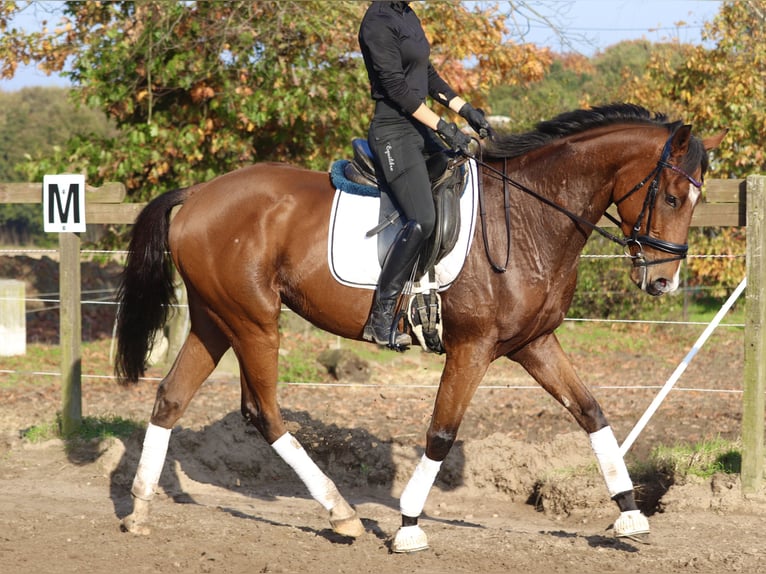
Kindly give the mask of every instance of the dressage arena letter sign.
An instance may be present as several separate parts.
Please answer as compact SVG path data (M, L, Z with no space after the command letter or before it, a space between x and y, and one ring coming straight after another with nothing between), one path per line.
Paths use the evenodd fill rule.
M44 232L86 232L85 211L85 176L81 174L58 174L56 175L45 175L43 181L43 198Z

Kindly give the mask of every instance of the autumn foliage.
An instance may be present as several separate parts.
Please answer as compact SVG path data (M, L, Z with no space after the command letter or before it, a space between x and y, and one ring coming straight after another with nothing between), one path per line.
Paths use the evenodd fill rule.
M113 180L125 182L132 197L143 200L166 189L191 184L255 161L275 160L324 169L331 159L348 154L350 138L365 136L372 107L366 75L358 49L357 33L366 2L285 1L179 2L167 0L132 2L89 1L60 3L55 24L41 32L29 33L8 28L9 18L20 9L39 8L39 3L3 3L0 12L2 76L11 76L19 62L38 62L42 69L53 72L64 70L76 87L76 97L87 106L103 110L119 127L120 138L105 140L79 138L70 142L65 169L86 172L90 182ZM433 45L433 57L445 78L463 95L484 106L489 89L500 83L520 83L541 77L550 61L549 51L507 40L506 16L495 7L451 1L418 3L417 9Z

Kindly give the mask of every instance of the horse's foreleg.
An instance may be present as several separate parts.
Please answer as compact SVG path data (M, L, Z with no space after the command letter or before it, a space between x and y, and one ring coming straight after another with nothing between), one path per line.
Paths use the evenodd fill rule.
M207 334L205 345L193 330L184 344L173 366L158 388L152 415L145 434L141 456L131 490L134 505L133 512L122 520L122 529L137 534L148 534L149 504L157 487L162 469L164 465L172 427L183 414L196 391L213 370L228 346L222 335L216 330L211 331L215 336Z
M255 426L275 451L296 473L306 486L311 496L328 511L331 525L334 531L344 536L357 537L364 533L364 528L355 511L342 496L333 481L323 473L310 457L301 444L286 430L277 401L278 334L275 321L274 333L270 336L264 334L241 341L240 358L242 365L242 413L248 421Z
M521 364L537 382L570 412L581 427L589 434L590 442L611 498L617 503L621 513L614 526L616 536L639 540L649 532L648 521L638 508L635 500L633 484L613 432L594 396L579 378L555 336L549 335L540 338L510 357Z
M439 469L456 439L459 426L476 389L483 377L490 362L490 355L478 353L476 347L465 346L451 350L447 357L435 403L432 419L427 435L426 449L400 498L400 505L402 524L395 536L392 547L394 552L401 553L420 551L428 548L427 536L418 523L429 493L436 479Z

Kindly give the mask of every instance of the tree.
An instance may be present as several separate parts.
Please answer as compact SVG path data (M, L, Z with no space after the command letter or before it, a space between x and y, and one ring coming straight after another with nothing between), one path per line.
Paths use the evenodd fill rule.
M68 99L68 90L61 88L50 88L32 87L13 92L0 92L0 182L25 181L17 168L23 162L25 157L39 159L43 157L55 155L57 149L66 144L74 134L85 138L115 135L102 113L75 106Z
M10 182L25 181L22 169L26 158L37 161L47 157L55 157L61 154L61 149L73 135L103 137L113 133L103 114L75 106L68 101L68 91L61 88L38 88L24 88L17 92L0 92L0 182ZM41 244L46 240L43 228L42 209L40 204L0 204L0 243L10 244L27 243L33 240Z
M763 79L766 75L766 0L724 0L715 19L706 25L703 38L715 46L678 46L680 60L652 59L645 74L635 77L631 83L631 91L639 99L651 102L657 107L692 124L698 133L713 133L725 127L730 131L715 154L711 172L712 177L743 178L752 173L763 172L766 167L763 144L766 139L766 96ZM699 258L689 260L690 284L735 285L744 275L744 260L740 258L714 260ZM740 229L720 229L698 233L693 243L699 253L721 253L740 254L744 252L745 237Z
M631 100L630 95L624 91L625 79L642 74L653 53L662 53L664 58L673 53L669 46L642 41L626 41L609 47L591 58L572 53L554 54L552 64L546 74L539 80L528 85L501 85L491 90L489 99L494 113L508 116L513 130L532 129L538 122L551 118L560 113L582 107Z
M108 179L124 182L134 199L145 199L164 190L201 181L253 161L280 160L324 169L331 159L348 153L351 138L365 135L371 109L367 81L357 46L357 29L366 4L357 2L281 1L184 2L165 0L98 2L65 2L58 27L34 33L8 29L9 18L21 8L13 1L0 5L0 73L8 77L18 62L34 61L50 72L67 68L80 101L107 114L121 131L118 138L94 139L74 138L68 146L63 167L58 160L36 163L37 174L56 168L84 171L93 185ZM540 76L550 60L547 51L506 41L505 16L496 8L452 2L425 2L418 10L433 44L433 58L439 62L444 76L456 89L479 102L486 89L501 82L524 82ZM472 55L476 65L465 64Z
M680 59L664 59L660 56L652 57L645 74L632 78L631 92L637 100L648 102L676 117L684 118L695 127L697 132L713 132L728 127L729 133L716 153L712 173L719 177L741 177L766 170L766 160L763 144L766 139L766 94L764 84L766 73L766 0L724 0L715 19L706 25L703 39L716 44L712 49L701 46L678 46Z

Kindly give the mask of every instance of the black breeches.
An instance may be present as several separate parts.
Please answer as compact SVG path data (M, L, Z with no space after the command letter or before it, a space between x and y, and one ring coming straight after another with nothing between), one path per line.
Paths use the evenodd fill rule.
M417 222L421 227L423 241L432 235L435 223L435 213L427 164L428 158L437 153L443 153L444 149L433 132L415 120L379 103L369 131L368 142L374 156L378 181L389 192L407 219Z

